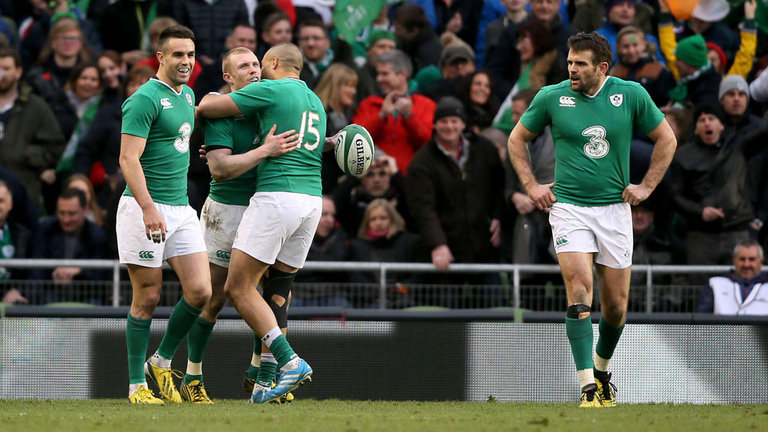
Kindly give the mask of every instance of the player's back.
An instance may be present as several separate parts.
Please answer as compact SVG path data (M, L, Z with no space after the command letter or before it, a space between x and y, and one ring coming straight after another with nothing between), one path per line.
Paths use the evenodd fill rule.
M322 192L321 176L322 154L325 137L327 116L321 101L301 80L289 78L275 80L266 80L260 83L252 84L230 95L245 115L255 114L259 117L262 141L273 125L277 125L276 134L295 129L300 141L299 148L280 157L267 159L258 165L258 179L257 192L294 192L320 196Z

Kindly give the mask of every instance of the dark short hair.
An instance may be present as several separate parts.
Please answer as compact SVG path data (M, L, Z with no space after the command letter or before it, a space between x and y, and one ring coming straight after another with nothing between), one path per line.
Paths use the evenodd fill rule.
M179 25L175 26L171 26L166 28L160 33L158 43L158 47L162 47L165 42L169 39L173 38L182 39L190 39L195 43L195 36L193 31L187 27Z
M423 8L419 5L415 3L403 3L395 12L393 19L395 23L404 27L406 31L421 30L432 27Z
M86 195L84 191L80 189L72 187L68 187L63 190L59 196L59 199L66 199L77 198L79 203L82 208L86 208L87 202Z
M534 98L538 92L538 90L534 88L529 87L520 91L513 96L511 100L514 102L519 100L523 102L526 106L530 106Z
M718 118L721 123L725 126L725 117L723 112L720 107L721 106L708 104L698 104L694 111L693 120L694 124L698 121L699 117L703 114L708 114L713 115Z
M317 18L307 18L300 23L297 27L297 36L303 28L310 27L317 27L322 28L327 38L328 36L328 29L321 19Z
M0 58L11 57L14 61L16 69L17 68L22 66L22 62L21 57L18 51L11 47L0 47Z
M594 33L587 33L581 32L568 38L568 46L570 50L577 52L591 51L592 55L592 60L594 65L596 66L604 62L611 66L613 57L611 47L606 38L601 35Z
M520 39L527 36L530 38L533 49L533 56L539 57L552 50L557 48L557 40L554 34L550 31L550 27L548 23L533 16L519 25L517 31L517 38Z

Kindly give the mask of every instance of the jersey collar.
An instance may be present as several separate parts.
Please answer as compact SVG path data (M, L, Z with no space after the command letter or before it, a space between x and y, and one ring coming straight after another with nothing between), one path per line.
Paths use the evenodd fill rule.
M582 93L582 95L588 98L593 99L599 94L611 77L612 76L606 76L606 78L600 87L594 95L588 95L584 93Z
M175 94L178 96L182 95L183 91L183 87L182 85L182 90L178 92L172 87L168 84L162 81L155 77L153 77L149 79L152 80L153 80L167 87Z

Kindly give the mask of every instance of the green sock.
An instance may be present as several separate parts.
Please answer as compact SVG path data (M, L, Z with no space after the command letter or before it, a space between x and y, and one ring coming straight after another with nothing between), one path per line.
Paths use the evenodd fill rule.
M592 369L593 365L592 353L593 335L591 320L589 316L585 318L581 319L566 318L566 331L571 347L572 352L577 370Z
M246 374L250 379L255 380L257 379L260 367L261 366L254 366L250 363ZM260 357L261 354L262 342L260 337L254 333L253 338L254 336L254 344L253 353Z
M142 383L146 381L144 369L149 342L151 319L141 319L134 317L129 313L127 317L126 334L127 355L128 359L129 379L130 384Z
M268 388L270 388L272 383L275 379L277 368L277 362L265 361L265 357L262 353L262 361L258 372L258 376L256 380L258 384Z
M624 329L624 324L617 328L614 327L601 318L599 322L599 335L596 347L596 354L604 359L611 359Z
M157 350L160 355L167 359L172 359L176 351L202 311L191 306L182 297L174 309L169 319L167 328L162 340Z
M278 367L281 367L297 356L290 345L284 335L280 334L270 345L270 350L274 356L277 361Z
M211 338L215 322L209 322L199 317L197 317L192 327L189 331L188 342L188 360L195 363L199 363L203 361L206 348Z

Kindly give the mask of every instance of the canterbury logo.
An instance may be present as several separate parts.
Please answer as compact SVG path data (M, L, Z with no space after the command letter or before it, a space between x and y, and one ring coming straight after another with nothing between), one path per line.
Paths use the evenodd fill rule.
M564 235L556 238L555 242L556 244L556 246L560 246L565 245L568 241L567 237Z
M154 252L152 251L140 251L138 254L140 260L147 261L153 260L154 258Z
M231 254L231 252L223 250L217 250L216 253L216 257L220 259L229 260L230 260Z
M559 103L561 107L575 107L575 98L573 97L565 96L561 96L559 99Z
M173 108L173 106L169 99L170 98L162 98L160 101L160 103L163 107L163 109Z

